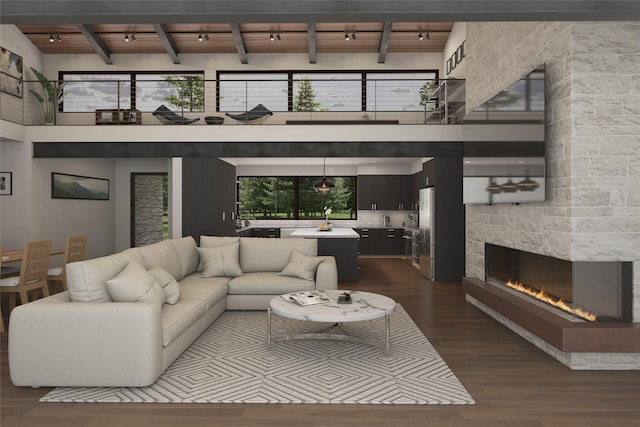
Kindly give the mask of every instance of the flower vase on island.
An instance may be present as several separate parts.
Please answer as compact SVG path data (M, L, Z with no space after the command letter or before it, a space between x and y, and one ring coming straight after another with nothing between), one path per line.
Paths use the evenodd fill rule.
M319 228L320 231L331 231L332 227L332 223L329 220L329 216L332 212L331 208L325 206L323 210L323 214L325 217L325 223L320 225Z

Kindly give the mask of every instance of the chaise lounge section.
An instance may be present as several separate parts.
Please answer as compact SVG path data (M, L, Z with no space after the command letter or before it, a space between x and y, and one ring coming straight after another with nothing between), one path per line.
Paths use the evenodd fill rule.
M200 248L192 237L162 241L145 247L128 249L114 255L67 264L68 291L19 306L12 311L9 324L9 364L11 380L16 386L146 386L152 384L179 355L226 310L264 310L273 296L297 290L336 289L338 284L336 263L333 257L317 256L317 239L280 239L201 236Z

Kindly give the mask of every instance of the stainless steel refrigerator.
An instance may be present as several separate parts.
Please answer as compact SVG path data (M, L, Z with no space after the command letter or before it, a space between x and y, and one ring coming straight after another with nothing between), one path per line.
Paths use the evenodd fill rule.
M434 225L435 215L435 187L428 187L419 190L419 249L420 253L419 258L419 263L420 273L429 279L434 281L435 273L435 229Z

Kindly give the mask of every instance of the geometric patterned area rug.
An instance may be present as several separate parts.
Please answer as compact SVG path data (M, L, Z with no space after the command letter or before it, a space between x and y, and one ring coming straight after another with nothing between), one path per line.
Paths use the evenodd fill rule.
M147 387L63 387L55 389L39 400L43 402L221 403L378 404L475 404L473 399L401 306L397 305L395 313L390 316L391 341L388 355L380 348L364 344L329 340L299 340L274 343L271 352L267 347L267 313L263 311L227 311L217 320L167 369L155 383ZM272 315L274 335L312 331L327 325L280 318ZM363 335L384 340L384 318L370 321L346 323L342 327L350 333Z

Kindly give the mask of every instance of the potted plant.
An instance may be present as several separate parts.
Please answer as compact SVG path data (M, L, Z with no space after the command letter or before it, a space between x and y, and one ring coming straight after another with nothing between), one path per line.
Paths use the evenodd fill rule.
M427 113L435 108L435 104L431 97L433 93L438 86L438 80L432 80L427 82L421 87L419 91L420 101L420 105L424 107L424 121L426 125L427 119Z
M29 90L39 102L43 115L45 124L54 124L55 120L56 110L64 98L63 90L65 83L54 83L49 80L40 72L34 68L30 67L32 71L37 78L41 86L42 93L39 92L32 89Z

